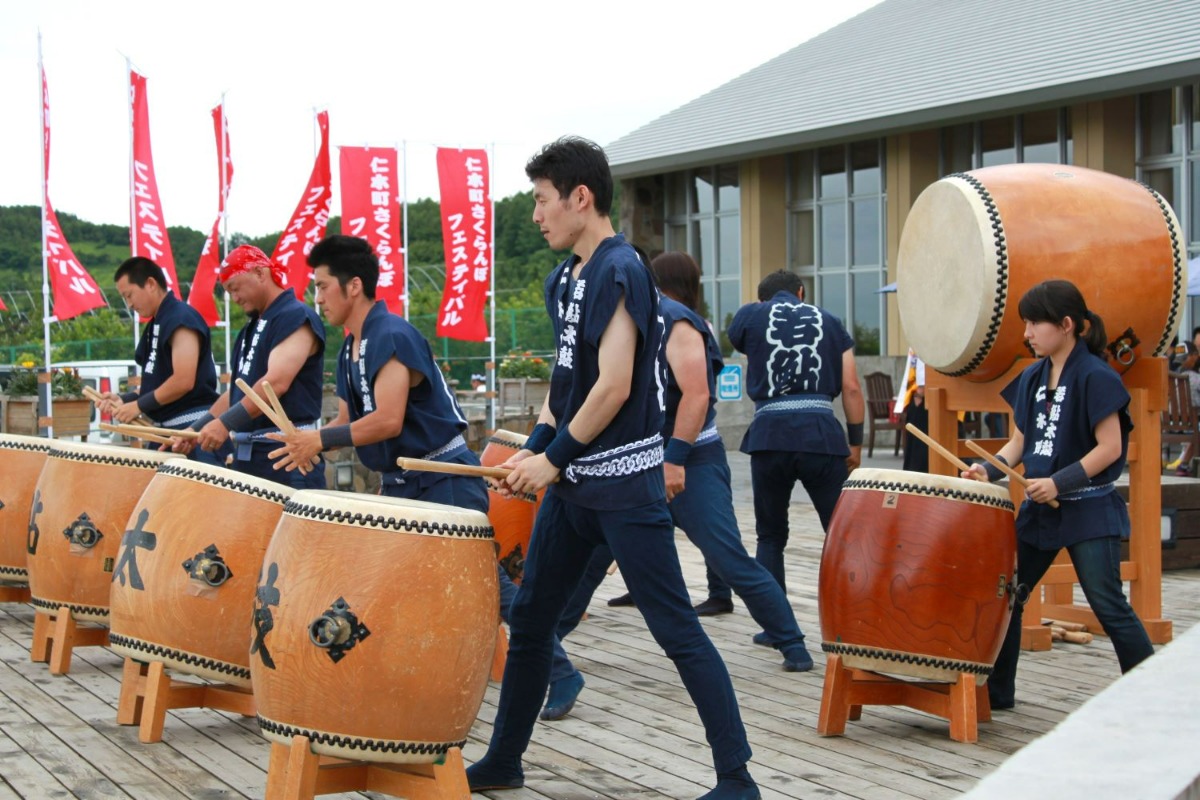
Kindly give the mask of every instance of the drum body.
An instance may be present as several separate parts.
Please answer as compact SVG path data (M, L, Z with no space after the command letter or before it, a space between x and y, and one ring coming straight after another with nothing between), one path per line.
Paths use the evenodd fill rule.
M265 551L293 488L219 467L186 460L173 460L160 466L132 511L127 528L140 538L131 555L136 560L131 569L112 582L110 597L110 646L116 653L143 661L160 661L170 668L229 684L250 687L250 673L246 631L252 617L256 585Z
M1013 505L1005 488L984 483L949 477L883 469L857 469L849 476L832 517L822 556L819 583L819 610L824 651L840 655L848 667L936 680L955 681L961 672L989 675L1004 638L1011 614L1011 587L1015 580L1016 542Z
M92 444L80 444L55 441L39 477L30 516L27 552L31 600L37 610L53 613L67 607L77 620L108 623L110 583L128 575L134 559L130 544L137 534L126 527L130 514L160 465L171 460L184 460L180 454Z
M491 526L480 512L425 502L304 489L289 499L267 550L257 588L250 646L251 679L264 737L288 745L296 734L308 735L315 753L366 761L404 763L437 761L452 747L461 747L483 701L495 644L499 597Z
M5 434L0 434L0 582L24 584L28 581L27 564L27 539L29 531L31 507L37 483L51 448L52 441L44 438Z
M928 366L949 375L983 383L1003 375L1018 358L1029 357L1017 304L1030 287L1048 279L1066 279L1081 289L1089 309L1102 317L1112 347L1114 367L1122 371L1138 357L1165 354L1180 324L1186 280L1186 260L1180 226L1170 206L1153 189L1124 178L1080 167L1048 164L1012 164L951 175L933 183L919 195L904 224L897 261L897 300L903 329L912 347Z
M522 576L534 522L544 491L534 494L517 494L507 497L489 488L489 507L488 516L495 531L498 558L503 568L514 581L519 583ZM482 466L497 466L505 462L524 446L528 436L498 428L488 439L480 458Z

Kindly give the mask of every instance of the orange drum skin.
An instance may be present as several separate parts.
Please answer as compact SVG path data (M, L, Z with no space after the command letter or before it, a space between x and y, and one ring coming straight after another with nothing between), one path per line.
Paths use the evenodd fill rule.
M903 329L914 351L938 372L982 383L1003 375L1018 358L1029 357L1017 304L1030 287L1048 279L1066 279L1081 289L1089 309L1101 316L1115 351L1110 363L1122 372L1138 357L1164 355L1182 319L1186 266L1182 231L1172 210L1159 194L1142 184L1107 173L1074 166L1046 164L1012 164L953 174L933 183L919 195L905 222L897 257L897 300ZM1128 329L1137 341L1117 342Z
M37 482L29 525L28 567L31 597L36 610L53 613L68 607L75 619L108 624L110 584L118 575L128 576L135 563L135 552L122 559L130 514L158 467L166 461L184 459L180 454L92 444L80 444L55 441Z
M27 565L27 538L29 531L31 505L38 480L51 448L51 439L5 434L0 434L0 582L24 583L28 580Z
M531 495L525 494L506 497L489 489L489 509L488 516L495 531L495 537L498 550L497 556L502 566L515 583L519 583L522 576L534 522L544 491ZM487 467L500 465L513 456L526 442L528 436L498 428L488 439L480 458L481 465Z
M894 470L858 469L849 476L834 512L823 551L819 581L819 611L824 651L840 655L847 667L938 680L956 681L959 673L990 674L1011 617L1010 587L1015 579L1016 539L1012 501L1003 487L963 479Z
M246 630L251 621L258 576L269 540L294 489L274 482L219 467L192 461L173 460L159 467L130 516L128 529L142 531L149 538L136 553L138 574L110 583L110 646L116 653L143 661L160 661L167 667L212 680L249 688L250 676Z
M250 638L250 674L263 736L286 745L297 735L307 735L314 753L371 762L426 763L441 759L451 747L462 747L481 706L494 653L499 604L498 583L491 527L483 513L426 502L305 489L290 498L267 550L257 588Z

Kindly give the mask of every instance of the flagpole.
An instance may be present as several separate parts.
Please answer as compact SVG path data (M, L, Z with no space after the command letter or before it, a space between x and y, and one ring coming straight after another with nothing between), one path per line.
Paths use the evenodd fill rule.
M409 275L411 268L408 245L409 241L408 207L407 196L407 141L403 140L401 144L402 168L402 192L403 196L402 207L402 244L404 255L404 283L403 287L404 297L404 318L408 321L410 304L409 293Z
M227 140L226 121L226 92L221 94L221 118L219 151L220 155L221 207L221 217L223 248L219 255L229 253L228 198L229 187L226 180L227 172L226 161L229 156L225 149ZM225 339L225 372L232 377L231 346L231 315L229 293L223 288ZM218 258L218 264L223 259Z
M488 391L493 395L488 405L489 411L488 428L493 431L496 427L495 412L495 396L497 388L495 379L496 369L496 273L497 263L495 242L496 212L494 183L495 167L495 142L489 144L489 174L488 179L489 199L491 206L491 218L490 243L492 266L490 273L489 301L490 313L490 357L491 369L487 370L488 380Z
M40 99L39 118L41 122L42 184L41 217L42 239L42 276L43 310L44 358L45 368L49 374L51 361L50 296L48 261L47 200L48 184L48 162L46 142L48 120L46 118L48 112L45 94L44 71L42 52L42 39L39 27L38 38L39 95ZM51 383L46 384L46 414L50 419L50 424L47 428L47 436L53 439L53 425L52 372Z
M136 209L135 172L135 152L134 131L135 123L133 105L133 99L131 94L132 80L132 65L131 60L127 55L125 80L127 89L129 124L129 176L130 236L131 256L138 254L137 240ZM140 336L138 315L136 311L131 309L133 340L135 351L138 345ZM140 375L140 366L138 370Z

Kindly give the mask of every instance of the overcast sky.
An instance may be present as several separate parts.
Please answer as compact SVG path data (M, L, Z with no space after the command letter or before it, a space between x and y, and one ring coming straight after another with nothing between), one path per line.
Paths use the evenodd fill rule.
M494 195L498 198L528 189L523 163L542 144L568 132L606 144L879 2L875 0L827 2L758 0L709 5L617 0L602 2L407 2L385 1L329 3L210 0L204 3L60 0L0 0L0 177L0 205L39 205L41 186L37 33L40 27L49 91L52 138L50 196L56 209L98 223L128 224L129 121L126 58L147 78L153 155L166 223L207 231L217 211L216 147L209 113L225 94L235 173L230 196L230 230L257 236L284 228L306 184L315 149L314 107L329 110L334 215L340 214L336 149L340 145L406 146L407 198L437 197L436 146L493 147Z

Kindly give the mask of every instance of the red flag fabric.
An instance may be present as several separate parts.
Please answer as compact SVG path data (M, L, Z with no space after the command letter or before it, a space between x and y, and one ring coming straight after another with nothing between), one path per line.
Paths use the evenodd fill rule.
M219 189L218 214L200 257L187 302L201 314L210 326L215 325L219 317L213 294L220 265L219 231L225 212L225 207L233 174L233 167L230 152L227 122L224 118L223 105L218 105L212 112L217 145Z
M1 297L0 299L0 311L8 311L7 307L3 301Z
M93 278L80 264L61 232L48 192L49 174L50 134L48 88L45 72L42 67L42 107L44 187L43 204L46 253L44 257L52 290L53 302L51 313L57 320L66 320L85 312L106 305L106 301Z
M469 341L484 341L489 337L484 312L490 288L493 253L492 213L490 198L488 158L485 150L465 150L439 148L437 154L446 272L445 286L436 329L437 335Z
M177 297L182 298L155 176L151 146L146 78L130 69L130 95L133 113L132 130L131 209L131 255L149 258L163 269L171 289Z
M288 285L294 289L297 297L302 299L312 275L306 259L313 246L324 237L331 205L331 176L328 134L329 130L328 111L323 111L316 115L321 136L320 147L305 191L271 256L272 260L281 265L288 271Z
M404 281L404 254L401 246L400 209L398 203L398 152L393 148L343 147L339 151L343 234L365 238L378 258L380 270L375 299L384 301L391 312L404 317L405 310Z

